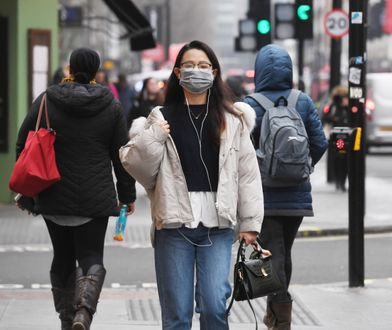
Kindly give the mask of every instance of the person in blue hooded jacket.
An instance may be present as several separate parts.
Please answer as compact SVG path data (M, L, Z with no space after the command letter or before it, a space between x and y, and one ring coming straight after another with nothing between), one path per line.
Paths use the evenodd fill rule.
M276 270L285 289L267 297L267 310L263 320L269 329L289 330L291 326L292 299L288 291L292 270L291 249L298 230L304 216L313 216L311 184L309 180L296 186L274 188L263 185L265 213L260 237L263 247L271 251L273 256L273 265ZM270 44L264 47L257 54L255 65L255 93L261 93L274 103L283 95L286 99L293 87L292 61L287 51L278 46ZM301 93L296 104L296 108L304 123L309 138L311 159L314 165L318 162L327 148L327 141L323 131L316 107L308 95ZM266 110L251 97L246 97L245 102L252 106L256 113L256 126L253 132L253 139L256 149L258 148L261 123Z

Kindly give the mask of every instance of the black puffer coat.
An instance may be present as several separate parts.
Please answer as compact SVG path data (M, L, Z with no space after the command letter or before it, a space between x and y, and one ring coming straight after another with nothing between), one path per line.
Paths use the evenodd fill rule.
M117 180L117 190L120 203L126 203L133 202L136 198L134 179L125 172L119 160L118 149L128 141L126 122L120 103L114 99L110 91L101 85L95 85L72 83L66 83L49 87L47 93L49 115L51 126L56 132L55 150L57 163L62 180L50 187L38 195L38 208L42 214L61 215L72 215L92 217L104 217L118 214L117 197L113 179L112 170L114 168ZM17 141L17 156L23 150L28 131L34 129L42 94L34 102L20 129ZM44 118L41 125L45 125Z

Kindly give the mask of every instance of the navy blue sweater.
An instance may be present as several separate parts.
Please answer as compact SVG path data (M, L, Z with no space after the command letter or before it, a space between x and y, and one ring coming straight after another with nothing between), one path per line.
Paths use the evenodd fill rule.
M219 147L212 143L212 137L211 130L207 117L204 123L202 133L201 128L206 111L206 105L190 105L191 114L189 115L187 105L176 108L174 107L164 107L162 110L163 115L170 125L170 133L177 149L189 191L217 191L219 162ZM199 137L201 137L201 157L200 150ZM208 176L211 183L211 188L208 180ZM204 161L206 168L204 166L202 160ZM207 175L206 167L209 173ZM195 126L192 125L192 121Z

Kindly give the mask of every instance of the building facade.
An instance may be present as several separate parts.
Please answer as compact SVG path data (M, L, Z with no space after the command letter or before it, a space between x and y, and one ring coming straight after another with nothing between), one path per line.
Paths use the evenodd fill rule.
M58 19L57 10L58 4L56 0L1 0L0 5L0 141L0 203L11 202L14 194L8 189L8 183L15 159L15 145L17 132L27 113L31 102L34 97L45 89L52 75L58 64Z

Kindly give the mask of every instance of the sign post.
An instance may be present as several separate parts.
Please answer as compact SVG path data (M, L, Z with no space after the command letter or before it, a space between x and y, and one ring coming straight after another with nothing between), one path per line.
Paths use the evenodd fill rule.
M342 5L342 0L333 0L333 9L325 15L324 20L324 27L325 31L331 38L330 67L330 76L329 87L330 93L336 85L340 85L341 79L341 61L342 43L341 38L348 33L349 27L349 22L348 15L341 9Z
M350 8L349 15L350 21L349 44L349 107L351 110L351 122L355 132L354 143L354 147L350 152L348 171L349 181L349 286L352 287L364 286L364 226L365 204L365 176L366 116L365 112L366 86L366 24L368 0L350 0Z

